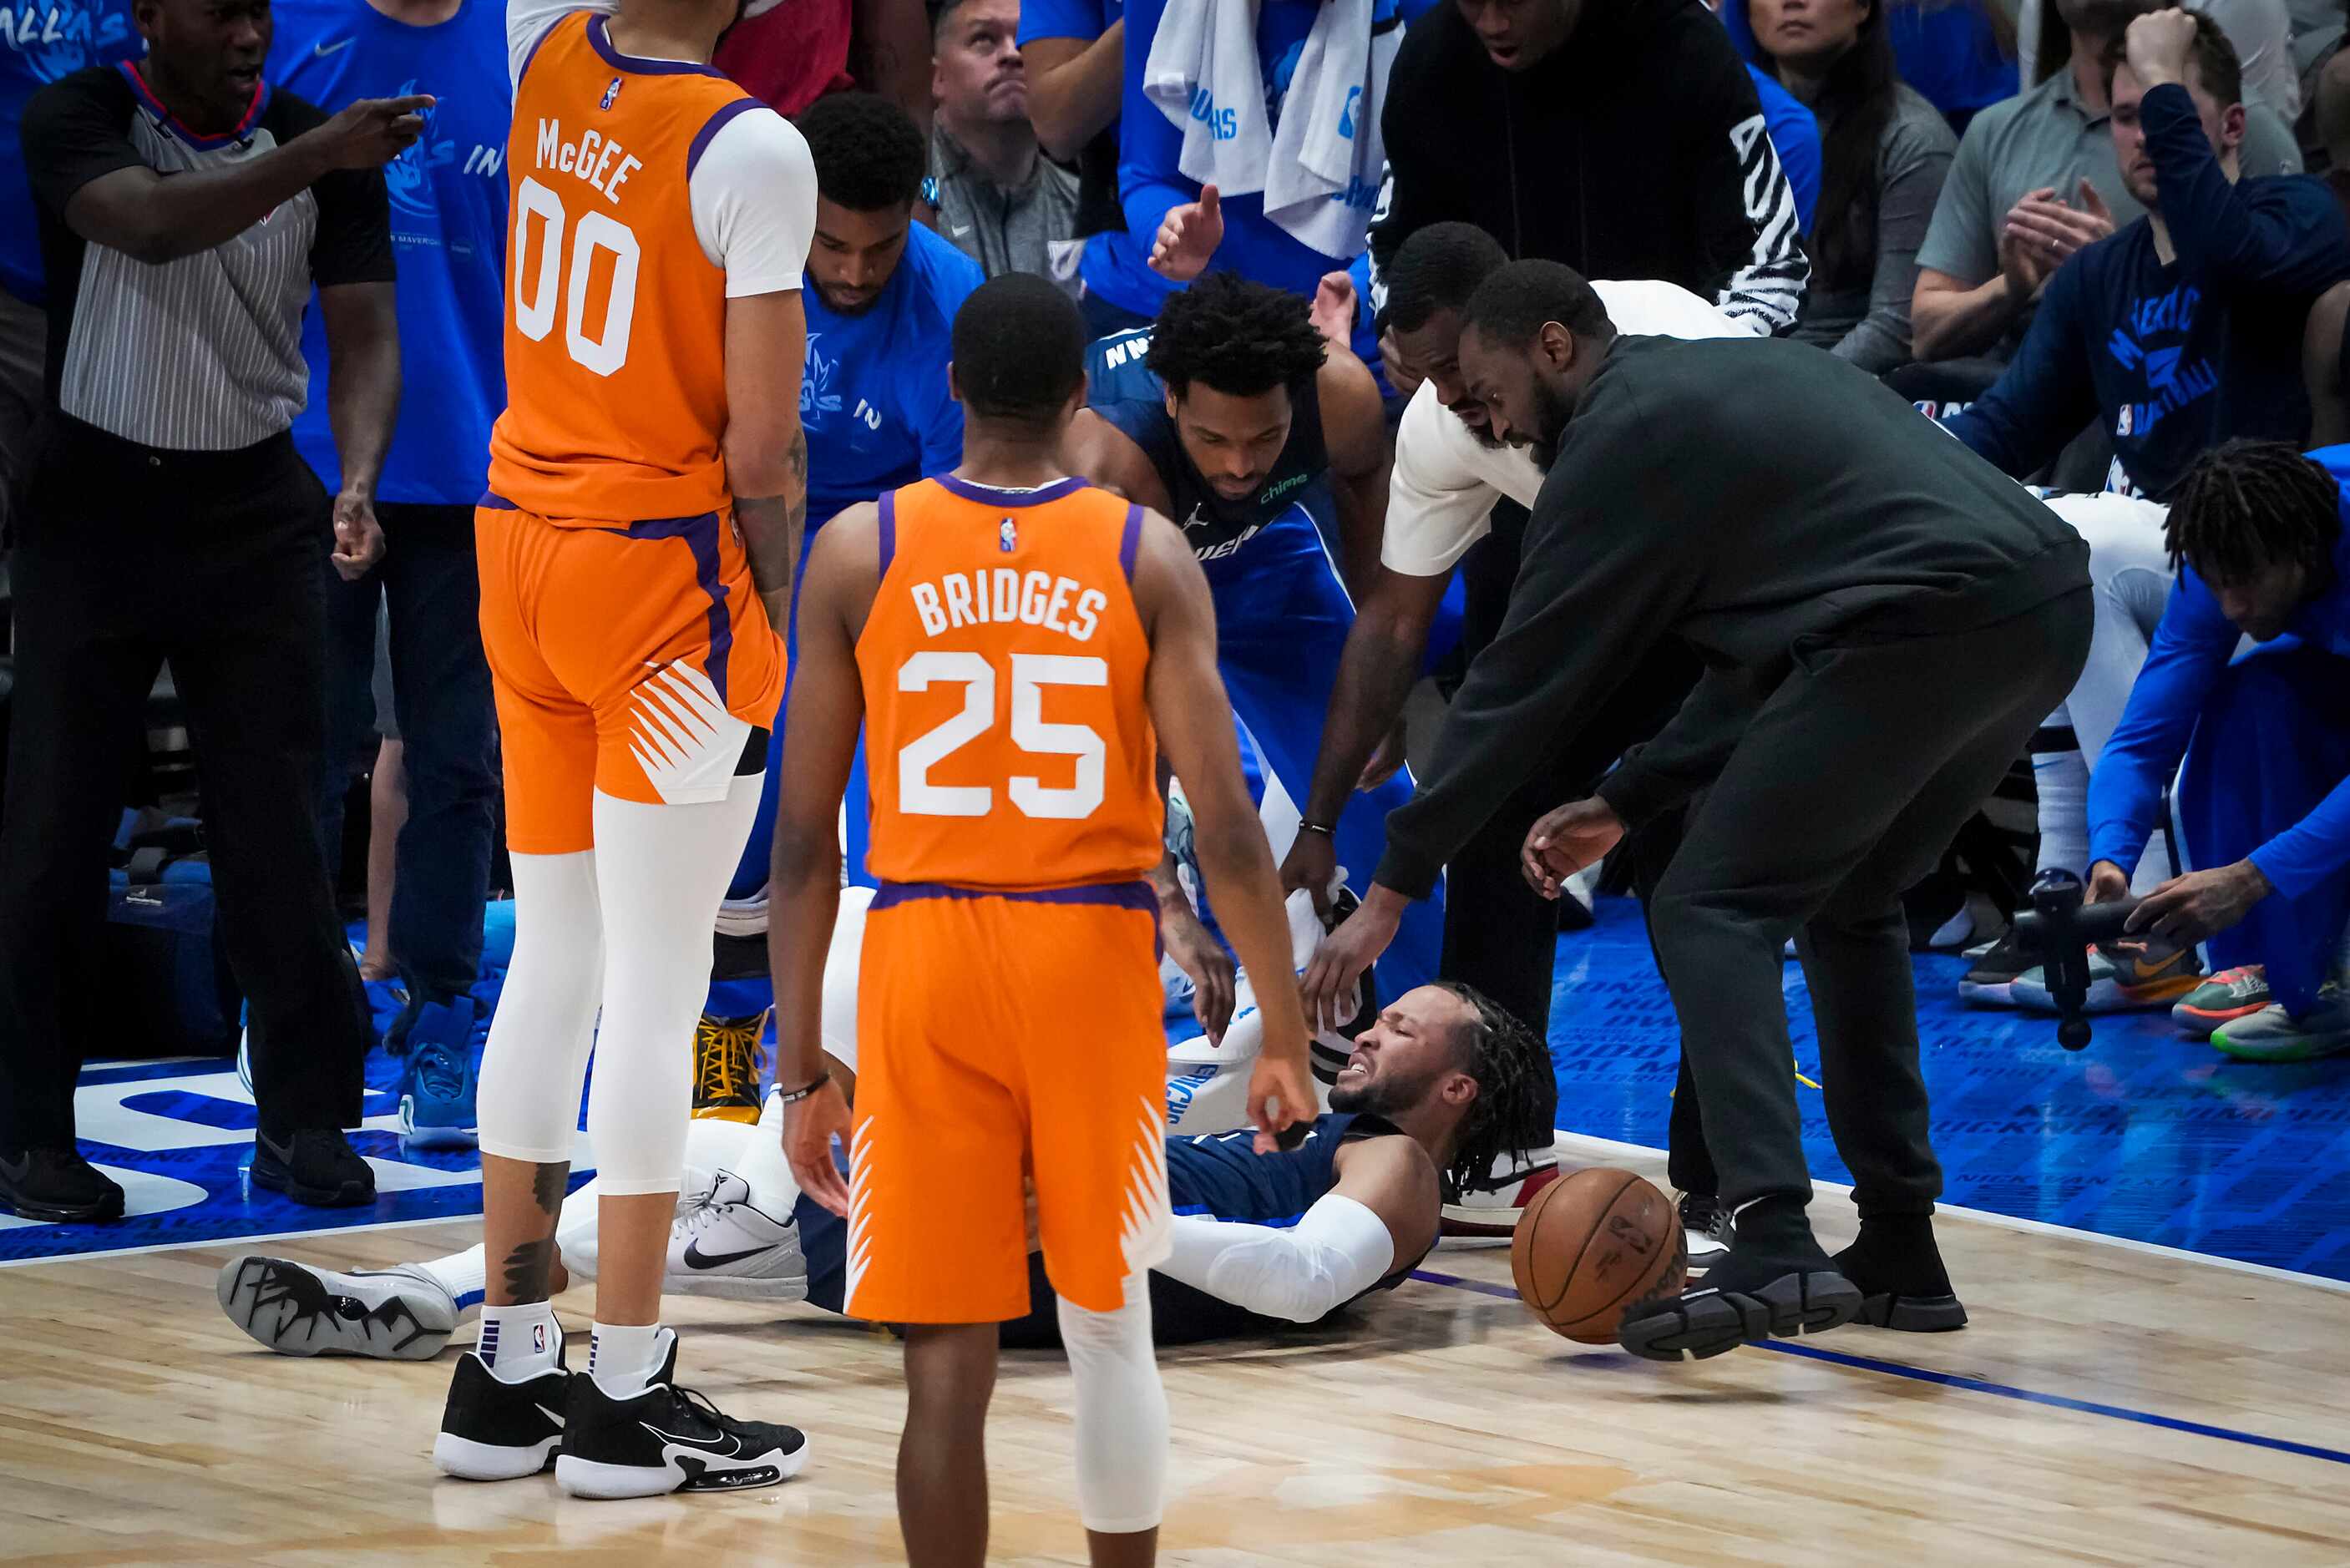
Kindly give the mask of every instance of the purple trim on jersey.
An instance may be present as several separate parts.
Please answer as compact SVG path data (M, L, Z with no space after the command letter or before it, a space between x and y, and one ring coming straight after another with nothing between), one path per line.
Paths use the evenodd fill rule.
M258 83L244 114L230 131L217 135L204 135L192 130L170 112L146 82L137 61L117 61L116 68L130 85L134 92L167 132L197 151L214 151L249 140L253 129L265 111L269 99L270 88L265 78Z
M491 491L485 490L477 504L478 507L495 510L516 511L522 510L517 504Z
M723 73L706 64L645 58L627 55L612 45L608 36L608 16L598 13L588 24L588 35L592 47L606 64L617 69L641 75L696 75L726 79Z
M1025 889L993 889L932 883L881 883L870 908L875 913L899 904L925 899L972 900L991 898L1026 903L1102 906L1134 909L1158 916L1159 903L1155 891L1146 880Z
M695 136L689 149L687 176L689 181L710 143L723 128L742 114L764 106L757 99L747 96L724 107L713 115Z
M1121 572L1128 583L1132 583L1144 511L1139 504L1129 504L1121 536L1119 554Z
M687 545L695 562L697 585L710 599L707 614L709 648L707 674L722 704L728 699L728 665L733 634L724 602L730 591L722 579L719 514L712 512L689 517L641 520L610 532L623 532L630 539L650 540L682 539Z
M950 472L933 476L933 482L958 497L993 507L1025 507L1056 501L1087 487L1088 482L1082 477L1071 476L1034 490L1003 489L962 479Z
M879 576L876 582L887 576L893 560L896 544L897 524L895 514L895 492L888 492L879 496L878 552Z

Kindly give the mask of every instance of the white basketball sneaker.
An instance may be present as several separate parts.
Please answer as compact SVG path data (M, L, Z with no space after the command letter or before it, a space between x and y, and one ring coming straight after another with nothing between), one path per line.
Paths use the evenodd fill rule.
M429 1359L440 1352L457 1325L460 1309L447 1289L419 1268L404 1265L388 1270L338 1272L260 1254L244 1254L224 1264L216 1281L216 1297L226 1317L255 1341L277 1354L298 1356L339 1354L382 1359Z
M1546 1148L1504 1155L1497 1158L1487 1177L1471 1183L1464 1190L1453 1191L1447 1181L1441 1210L1440 1234L1457 1238L1510 1238L1525 1206L1559 1175L1555 1150Z
M807 1268L795 1222L792 1218L775 1219L751 1204L749 1185L733 1172L722 1171L714 1187L702 1203L679 1216L672 1225L663 1289L676 1293L777 1303L799 1302L806 1297Z

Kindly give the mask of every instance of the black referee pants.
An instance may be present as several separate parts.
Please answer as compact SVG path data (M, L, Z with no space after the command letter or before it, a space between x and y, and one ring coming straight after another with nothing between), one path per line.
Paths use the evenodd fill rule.
M356 972L332 904L312 804L322 742L324 632L320 572L328 537L328 499L286 437L223 454L155 452L56 416L35 457L15 562L18 668L4 819L0 817L0 1149L71 1144L75 1080L84 1057L108 1054L106 988L95 959L107 900L107 856L122 805L123 760L139 742L143 706L166 659L184 705L203 785L205 833L229 961L250 1002L251 1059L261 1124L273 1135L358 1124L368 1032Z

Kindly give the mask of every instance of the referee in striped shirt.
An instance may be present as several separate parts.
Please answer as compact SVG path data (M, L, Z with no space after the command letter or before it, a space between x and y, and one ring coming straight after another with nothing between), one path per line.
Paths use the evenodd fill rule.
M250 1000L252 1065L259 1117L252 1179L306 1204L371 1202L374 1178L339 1130L359 1122L368 1028L313 822L324 719L323 556L355 576L382 551L369 498L393 426L400 378L382 165L418 136L422 99L362 101L332 119L262 80L271 30L267 0L139 0L133 16L150 48L142 62L80 70L44 88L26 109L21 143L39 219L50 316L45 424L30 463L16 555L17 680L0 852L0 1205L33 1220L105 1220L121 1216L124 1193L76 1150L72 1105L79 1062L100 1052L104 990L94 961L126 756L160 664L169 659L197 753L216 890L230 961ZM301 348L301 317L317 284L333 362L326 393L345 464L343 493L330 501L287 433L310 391Z

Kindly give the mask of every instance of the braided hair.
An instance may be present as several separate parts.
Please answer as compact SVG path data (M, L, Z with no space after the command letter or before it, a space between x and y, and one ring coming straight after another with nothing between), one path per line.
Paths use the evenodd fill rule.
M2202 455L2190 467L2173 495L2166 526L2166 540L2174 571L2184 559L2207 581L2241 582L2277 562L2298 562L2314 581L2324 578L2341 530L2341 489L2329 472L2288 442L2232 440Z
M1526 1024L1472 985L1440 979L1430 983L1460 999L1475 1016L1464 1028L1467 1062L1464 1068L1478 1085L1478 1095L1471 1104L1449 1166L1440 1173L1451 1190L1458 1191L1486 1175L1499 1158L1527 1148L1547 1147L1553 1139L1556 1088L1549 1051Z

